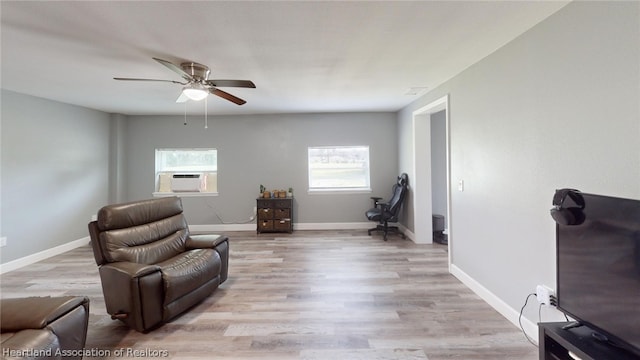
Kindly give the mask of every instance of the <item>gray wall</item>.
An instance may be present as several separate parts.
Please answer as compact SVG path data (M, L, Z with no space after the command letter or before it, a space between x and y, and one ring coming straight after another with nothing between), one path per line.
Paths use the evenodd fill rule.
M538 283L555 287L555 240L554 223L549 215L554 189L571 186L587 192L640 199L640 62L639 49L640 39L639 2L573 2L523 35L399 112L400 170L411 172L413 157L411 146L411 112L447 94L450 98L452 217L450 251L453 264L514 309L519 309ZM530 320L537 321L537 306L533 306L524 313ZM465 192L457 192L457 180L465 180Z
M364 213L372 204L370 197L374 195L388 197L398 172L397 160L398 155L396 115L392 113L343 113L333 114L262 115L246 116L220 116L208 118L208 129L204 129L204 116L190 116L186 127L182 116L129 116L126 123L126 172L127 200L135 200L151 197L154 187L154 152L156 148L189 147L212 147L218 149L218 197L183 198L183 202L189 223L193 225L208 225L221 223L216 214L226 222L244 222L252 215L260 183L271 189L283 189L294 188L294 223L367 223ZM370 145L371 188L373 193L308 195L307 147L325 145Z
M107 201L108 187L109 116L101 112L2 90L1 179L2 186L1 221L2 236L7 236L7 246L1 249L0 262L4 263L76 240L88 237L87 224L97 209Z
M120 203L126 201L126 196L125 191L126 185L125 181L126 171L126 159L127 157L125 145L125 137L127 116L119 114L111 114L110 117L109 167L110 180L109 181L109 203Z

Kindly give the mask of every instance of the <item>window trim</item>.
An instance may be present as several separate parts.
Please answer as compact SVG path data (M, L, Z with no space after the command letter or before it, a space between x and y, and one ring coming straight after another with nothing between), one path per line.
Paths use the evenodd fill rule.
M153 198L154 197L169 197L173 196L182 197L204 197L219 196L219 192L157 192L157 191L152 193Z
M324 195L337 194L342 195L353 194L372 193L372 188L324 188L320 189L316 188L314 189L308 189L306 194L313 195Z

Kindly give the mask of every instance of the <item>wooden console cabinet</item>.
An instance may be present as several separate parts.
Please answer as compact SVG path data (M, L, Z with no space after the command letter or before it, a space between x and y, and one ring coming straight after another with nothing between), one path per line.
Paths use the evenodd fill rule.
M257 233L268 232L286 232L291 233L293 230L293 198L289 197L290 198L257 198Z
M549 323L539 323L539 360L573 360L574 358L568 353L570 352L582 360L639 360L637 356L624 350L602 342L593 337L593 331L585 326L577 327L565 330L561 328L569 323L564 322L553 322Z

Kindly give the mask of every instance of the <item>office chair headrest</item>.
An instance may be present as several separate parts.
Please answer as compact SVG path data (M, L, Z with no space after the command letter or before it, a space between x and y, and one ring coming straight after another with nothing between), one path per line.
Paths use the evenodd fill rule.
M397 184L401 186L406 186L408 183L408 176L406 173L402 173L397 179Z

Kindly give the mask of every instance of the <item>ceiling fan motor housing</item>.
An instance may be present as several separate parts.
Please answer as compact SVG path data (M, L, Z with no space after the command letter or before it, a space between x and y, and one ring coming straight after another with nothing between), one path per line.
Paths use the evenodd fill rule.
M198 63L192 62L185 62L180 65L184 72L190 75L195 79L199 81L207 80L210 73L210 69L206 66Z

